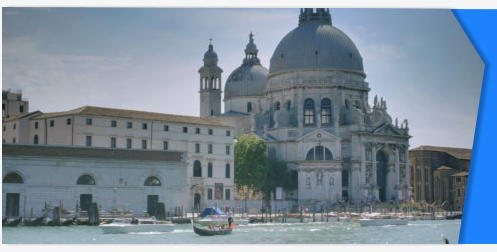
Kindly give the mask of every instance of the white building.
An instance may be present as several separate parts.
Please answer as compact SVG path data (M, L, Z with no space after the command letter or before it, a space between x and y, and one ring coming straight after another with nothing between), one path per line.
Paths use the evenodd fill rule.
M120 149L75 147L64 146L3 144L3 164L2 175L3 179L2 212L4 217L16 216L31 217L37 217L42 216L44 207L62 206L63 209L76 212L80 210L87 211L91 202L96 202L100 210L113 211L131 211L136 215L141 215L145 213L154 214L157 203L164 203L167 212L174 212L174 207L181 206L188 206L189 187L185 186L188 182L186 161L182 158L184 152L164 151L149 151Z
M232 127L225 125L214 119L118 109L85 106L74 110L52 113L35 112L20 116L5 119L3 123L3 137L4 143L12 143L32 145L92 147L100 151L110 150L115 151L127 150L134 151L157 151L161 152L176 151L184 153L184 175L177 174L172 177L175 181L182 181L186 193L182 196L184 200L175 200L175 205L170 207L182 207L186 210L197 207L201 208L209 205L232 206L234 191L234 168ZM3 172L8 172L21 164L14 166L12 162L6 162L4 157ZM117 171L115 166L109 166L105 173L109 175ZM144 205L130 205L128 209L136 209ZM68 167L67 172L64 176L74 176ZM24 171L25 176L36 176L28 171ZM34 165L31 169L38 171L43 169ZM4 184L4 193L8 191L9 185ZM52 201L63 200L54 195ZM135 167L140 170L143 165ZM49 170L45 170L46 174L50 174ZM96 202L105 206L109 206L100 202ZM167 190L162 193L170 194ZM48 186L51 183L44 181Z

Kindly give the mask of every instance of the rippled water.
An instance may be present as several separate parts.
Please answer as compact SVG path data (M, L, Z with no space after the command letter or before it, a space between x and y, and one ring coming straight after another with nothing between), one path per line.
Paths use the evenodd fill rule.
M81 226L57 227L6 227L2 228L3 243L29 243L42 244L46 243L55 244L67 243L76 244L104 244L108 243L127 244L148 244L152 243L165 244L171 243L190 244L208 243L223 244L233 243L242 244L285 244L289 243L306 244L360 244L364 243L385 244L428 243L442 243L442 237L447 237L451 243L457 243L460 229L460 220L438 220L434 221L412 221L408 225L396 226L362 227L356 222L303 223L284 223L252 224L245 226L237 226L231 235L207 237L202 237L193 233L191 226L186 224L179 225L171 232L159 232L116 234L104 234L99 227Z

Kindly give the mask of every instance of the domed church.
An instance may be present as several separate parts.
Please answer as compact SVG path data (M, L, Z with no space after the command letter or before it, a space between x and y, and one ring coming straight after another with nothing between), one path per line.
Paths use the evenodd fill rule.
M200 117L213 117L236 128L235 134L254 133L269 144L269 154L278 159L287 161L289 166L298 176L298 190L282 192L282 199L298 201L299 205L324 206L338 202L409 201L409 174L408 160L409 132L407 119L399 124L396 118L394 123L387 111L387 104L384 99L375 97L372 106L368 103L369 86L359 50L345 33L333 25L329 9L320 8L316 9L301 9L297 27L291 31L279 42L270 60L269 70L261 65L253 34L250 33L242 64L229 75L224 86L224 113L221 113L221 77L222 69L218 67L218 58L211 43L204 57L204 64L200 70Z

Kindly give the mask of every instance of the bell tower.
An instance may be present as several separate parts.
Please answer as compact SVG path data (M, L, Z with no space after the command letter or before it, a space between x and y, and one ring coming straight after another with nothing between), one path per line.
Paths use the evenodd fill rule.
M199 69L200 79L200 116L203 117L216 116L221 114L221 97L222 89L221 74L223 70L217 65L218 61L217 55L213 48L212 39L210 39L208 50L204 55L203 61L204 65Z

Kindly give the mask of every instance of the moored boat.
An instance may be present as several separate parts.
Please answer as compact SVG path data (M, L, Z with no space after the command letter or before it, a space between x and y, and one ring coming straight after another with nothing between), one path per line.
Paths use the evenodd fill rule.
M4 219L3 224L2 222L3 226L10 227L15 227L19 225L22 221L22 217L18 217L20 218L10 219L8 218Z
M165 221L159 221L154 218L150 218L146 219L114 219L111 223L98 225L105 234L119 234L132 233L155 232L164 232L173 231L175 224Z

